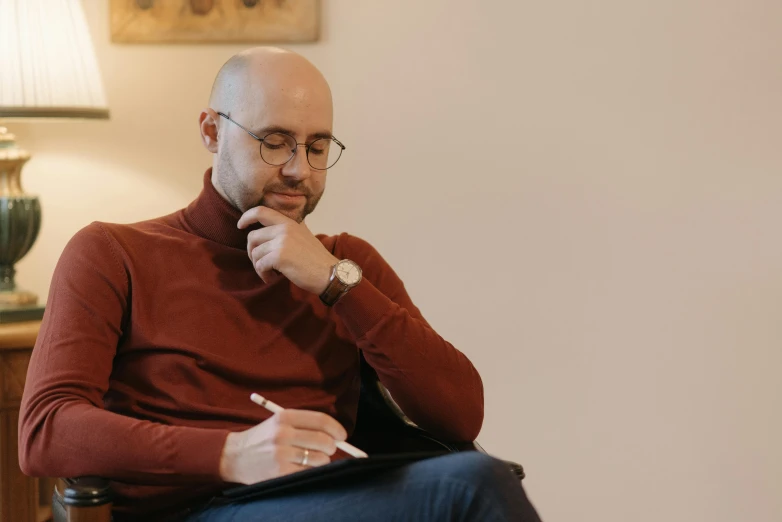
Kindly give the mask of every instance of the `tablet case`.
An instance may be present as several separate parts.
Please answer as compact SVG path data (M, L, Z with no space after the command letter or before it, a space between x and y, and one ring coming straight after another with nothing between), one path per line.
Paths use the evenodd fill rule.
M364 458L350 458L332 462L326 465L312 468L249 485L236 487L223 491L222 495L213 500L212 505L242 502L304 491L324 489L343 485L353 480L381 473L414 462L447 454L448 452L420 452L416 453L379 454Z

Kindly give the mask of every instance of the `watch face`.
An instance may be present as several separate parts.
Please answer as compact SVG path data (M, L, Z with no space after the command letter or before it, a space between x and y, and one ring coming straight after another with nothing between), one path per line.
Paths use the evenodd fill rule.
M343 260L338 263L336 267L336 275L343 284L348 285L354 285L360 281L361 277L361 270L356 264L348 260Z

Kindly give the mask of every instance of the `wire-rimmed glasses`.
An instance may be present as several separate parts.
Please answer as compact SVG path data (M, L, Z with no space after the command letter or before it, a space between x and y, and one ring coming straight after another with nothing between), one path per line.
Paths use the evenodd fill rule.
M294 137L288 134L280 132L272 132L262 137L258 136L222 112L217 112L217 114L238 126L260 143L260 154L263 161L272 166L280 166L291 160L295 155L299 145L305 145L307 161L312 168L318 170L326 170L334 166L346 148L338 139L332 136L327 138L318 138L309 143L298 143Z

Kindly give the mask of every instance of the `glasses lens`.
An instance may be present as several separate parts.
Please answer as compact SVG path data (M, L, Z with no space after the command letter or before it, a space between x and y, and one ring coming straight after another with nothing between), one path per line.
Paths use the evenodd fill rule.
M343 149L337 145L332 139L318 139L311 143L308 152L308 161L313 168L323 170L330 168L337 162L340 157Z
M261 144L261 157L268 164L277 166L282 165L288 161L294 154L296 147L296 142L292 137L284 134L277 133L273 133L265 136Z

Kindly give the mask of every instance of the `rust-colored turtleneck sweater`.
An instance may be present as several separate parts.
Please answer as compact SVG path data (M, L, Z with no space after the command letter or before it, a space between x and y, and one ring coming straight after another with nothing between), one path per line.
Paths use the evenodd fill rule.
M193 498L223 487L217 468L228 431L244 430L265 420L270 415L248 399L255 391L288 408L316 410L333 415L350 433L354 427L359 391L359 348L406 414L423 428L449 440L473 440L479 432L484 414L481 378L467 358L430 328L410 299L400 279L369 243L347 234L318 238L338 259L350 258L363 268L364 280L330 309L283 277L267 285L258 277L246 253L247 230L236 229L240 214L215 191L208 169L201 194L187 208L164 217L129 225L93 223L76 234L65 248L53 276L46 312L28 371L19 424L19 454L22 470L29 475L57 477L96 475L114 479L117 510L139 513L181 506Z

